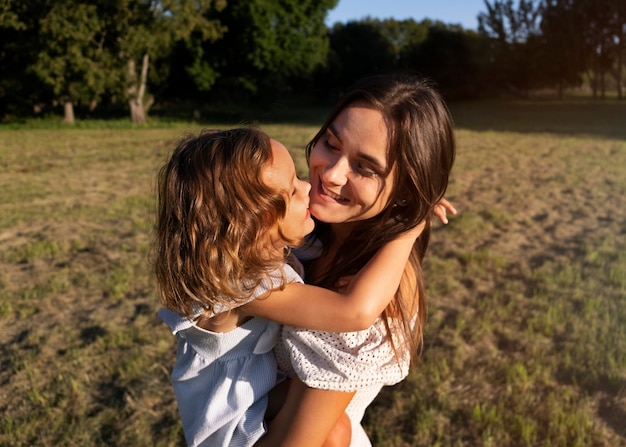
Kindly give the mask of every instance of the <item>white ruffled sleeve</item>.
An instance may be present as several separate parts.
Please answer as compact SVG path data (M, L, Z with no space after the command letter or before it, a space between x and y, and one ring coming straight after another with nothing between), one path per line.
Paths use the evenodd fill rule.
M290 359L292 369L301 381L313 388L340 391L353 391L374 386L392 385L404 379L408 373L409 361L407 354L402 361L397 359L389 338L383 320L379 319L369 329L357 332L341 333L309 330L285 326L282 335L283 355Z

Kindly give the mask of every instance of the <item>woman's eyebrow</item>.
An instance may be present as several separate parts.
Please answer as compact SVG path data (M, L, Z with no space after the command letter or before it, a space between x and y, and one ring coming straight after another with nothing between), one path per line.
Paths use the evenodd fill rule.
M342 142L340 137L339 133L334 126L334 123L330 123L327 128L327 129L331 134L334 137L341 143Z
M383 172L387 171L386 170L386 166L382 163L376 158L372 156L365 153L359 151L357 154L359 157L365 160Z

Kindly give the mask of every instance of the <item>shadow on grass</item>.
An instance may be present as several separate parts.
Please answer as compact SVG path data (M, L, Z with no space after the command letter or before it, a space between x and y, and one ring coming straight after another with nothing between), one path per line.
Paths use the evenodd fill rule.
M613 99L605 100L571 99L560 101L548 100L484 101L450 102L449 105L456 128L475 131L501 131L531 133L553 133L569 135L587 135L606 138L626 139L626 101ZM158 128L174 126L181 123L194 123L200 126L217 126L230 127L260 124L293 124L321 126L333 104L329 103L306 103L293 100L286 100L257 104L210 104L196 105L188 103L156 105L150 112L147 126ZM125 111L114 113L80 117L71 128L134 128ZM37 128L67 128L60 115L35 118L22 118L3 124L0 128L10 129Z
M601 399L598 411L599 416L604 420L606 424L612 428L621 438L626 438L626 412L617 406L611 397L606 397Z
M82 329L80 333L80 338L84 347L93 343L99 338L107 335L108 331L100 325L94 325L89 327Z
M332 106L314 105L290 101L284 102L276 101L265 105L257 104L224 104L206 105L198 107L188 104L182 104L164 107L151 113L151 118L157 118L163 121L194 121L201 125L220 125L229 126L257 124L284 124L321 125Z
M557 378L560 383L570 386L577 386L584 390L587 395L599 395L598 416L617 434L621 437L626 438L626 412L623 405L619 405L618 400L626 397L619 397L626 389L626 380L620 377L612 377L605 374L589 374L583 371L577 371L574 369L561 369L557 374Z
M597 101L588 100L538 101L509 101L459 102L449 104L457 128L476 131L503 131L529 133L540 133L544 132L577 135L586 134L599 137L610 138L626 139L626 101L611 100Z
M572 135L588 135L606 138L626 139L626 101L612 100L578 100L573 99L561 101L541 100L451 102L449 106L457 128L475 131L503 131L529 133L552 133ZM289 101L281 102L277 101L266 105L210 105L195 109L188 105L180 105L154 112L151 116L164 120L192 120L202 124L244 125L257 123L266 124L286 124L321 125L332 108L332 104L317 104L313 105Z

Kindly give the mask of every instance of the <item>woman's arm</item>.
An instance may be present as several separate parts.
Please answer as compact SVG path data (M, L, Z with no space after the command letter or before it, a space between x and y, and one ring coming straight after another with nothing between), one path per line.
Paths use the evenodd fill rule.
M325 445L329 435L339 420L346 416L344 412L355 392L345 392L322 390L308 387L297 379L291 381L286 401L274 419L268 422L268 433L256 443L254 447L319 447Z
M398 288L415 240L424 229L424 223L384 245L360 271L354 276L345 292L337 292L314 286L296 283L289 284L283 290L275 289L245 305L237 310L247 315L261 317L284 324L310 329L340 332L349 332L367 329L382 312L393 297Z

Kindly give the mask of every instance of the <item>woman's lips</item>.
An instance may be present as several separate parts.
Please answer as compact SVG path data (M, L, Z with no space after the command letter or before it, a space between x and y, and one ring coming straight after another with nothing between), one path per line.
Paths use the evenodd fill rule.
M348 199L340 195L336 194L329 190L325 188L324 187L321 181L322 180L318 180L318 187L317 189L318 195L327 197L333 200L334 201L342 203L348 202Z

